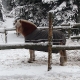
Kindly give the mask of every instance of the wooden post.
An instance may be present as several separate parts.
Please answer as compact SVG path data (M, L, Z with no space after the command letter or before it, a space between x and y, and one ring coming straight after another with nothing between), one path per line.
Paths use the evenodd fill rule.
M49 16L49 27L48 40L48 72L51 68L52 58L52 13L50 11Z
M5 29L5 43L7 43L7 33Z

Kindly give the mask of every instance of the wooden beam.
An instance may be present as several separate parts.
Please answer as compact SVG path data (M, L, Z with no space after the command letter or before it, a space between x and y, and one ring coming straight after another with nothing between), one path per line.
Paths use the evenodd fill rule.
M80 23L77 23L73 24L73 27L70 26L66 26L66 23L64 27L64 25L60 26L55 26L54 29L72 29L73 28L73 30L75 26L79 26L75 28L78 28L80 25ZM0 33L5 33L5 31L12 31L17 29L14 27L12 28L0 28ZM50 29L47 27L37 27L40 29Z
M80 28L80 23L76 23L72 25L74 26L72 27Z
M70 23L63 23L65 24L61 24L61 26L70 26Z
M80 50L80 46L73 45L69 46L71 45L53 45L52 48L53 51L54 49L57 50Z
M80 39L80 36L72 36L69 38L74 39Z
M70 37L72 41L78 40L76 41L79 41L80 40L80 36L72 36Z
M80 27L80 23L75 23L73 24L63 24L60 26L55 26L54 29L70 29L75 27L77 27L75 28ZM12 28L0 28L0 33L4 33L6 29L6 31L12 31L17 29L14 27ZM43 29L48 29L48 27L38 27L38 28L42 28L40 29L45 28ZM72 27L71 28L71 26L72 26Z
M13 43L15 44L11 43L8 43L4 44L0 44L0 50L11 49L23 49L21 48L26 49L30 49L37 50L39 48L46 48L47 49L48 48L48 44L46 43ZM52 50L80 50L80 44L79 46L71 45L72 46L68 45L52 45ZM46 51L44 50L43 50L41 51Z
M15 44L11 43L7 43L5 44L0 44L0 50L9 49L23 49L21 48L29 49L38 50L40 48L47 47L47 44L41 43L13 43Z

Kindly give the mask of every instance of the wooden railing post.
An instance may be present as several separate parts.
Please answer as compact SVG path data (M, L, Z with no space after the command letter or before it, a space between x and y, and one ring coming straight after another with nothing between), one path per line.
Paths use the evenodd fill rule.
M5 43L7 43L7 33L5 29Z
M52 60L52 13L50 11L49 16L49 27L48 40L48 72L51 68Z

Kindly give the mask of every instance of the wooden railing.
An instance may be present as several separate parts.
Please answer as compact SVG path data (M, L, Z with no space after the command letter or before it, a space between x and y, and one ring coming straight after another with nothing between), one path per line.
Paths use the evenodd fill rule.
M9 49L18 49L23 48L37 50L37 48L42 47L47 47L48 49L48 72L51 68L52 54L52 50L55 50L53 49L58 50L73 50L77 49L80 50L80 46L73 46L59 45L52 45L51 41L52 43L52 30L54 29L63 29L67 30L65 29L71 30L72 26L70 24L68 25L63 25L56 27L55 27L52 29L53 25L52 27L52 18L51 20L52 16L51 18L52 14L50 12L49 14L49 27L46 28L47 27L43 27L42 28L47 29L48 28L49 30L48 43L49 44L41 43L43 44L39 43L24 43L20 44L22 43L18 44L20 43L16 44L18 43L14 44L8 44L7 41L7 31L12 31L17 29L13 28L8 28L0 29L0 33L4 33L5 35L5 40L6 44L0 44L0 50ZM77 26L79 27L80 24L79 23L74 25L73 24L73 28ZM40 27L38 27L40 28L42 27ZM66 26L67 26L67 27L66 28Z

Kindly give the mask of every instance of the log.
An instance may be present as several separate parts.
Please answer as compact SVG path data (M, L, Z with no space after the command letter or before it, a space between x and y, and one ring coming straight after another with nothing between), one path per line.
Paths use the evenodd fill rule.
M80 36L72 36L71 39L73 41L77 40L78 42L80 40Z
M63 23L65 24L61 24L61 26L70 26L70 23Z
M0 44L0 50L11 49L31 49L36 50L41 47L42 48L48 48L48 43L13 43L15 44L11 43L7 43L5 44ZM80 46L70 45L52 45L52 50L55 50L53 49L58 50L80 50ZM43 49L43 51L44 51L44 50Z
M71 39L80 39L80 36L72 36Z
M53 51L54 49L57 50L80 50L80 46L70 45L53 45L52 48Z
M0 28L0 33L5 33L5 31L12 31L17 29L15 28Z
M71 29L71 26L54 26L54 30L61 29ZM40 29L50 29L47 27L37 27Z
M80 23L76 23L72 24L63 24L60 26L54 26L54 29L68 29L75 28L79 28L80 27ZM12 31L17 29L14 27L12 28L0 28L0 33L4 33L6 29L6 31ZM46 29L50 29L47 27L37 27L39 28L43 29L41 28ZM72 27L71 28L71 26L72 26Z
M77 23L73 24L73 27L78 28L80 28L80 23Z
M21 48L30 49L36 50L39 49L41 46L43 49L44 45L46 48L47 44L41 43L6 43L4 44L0 44L0 50L9 49L23 49Z
M66 29L67 30L68 29L78 29L79 26L80 26L80 25L80 24L80 23L76 23L76 24L75 23L73 27L70 26L66 26L62 25L63 26L54 26L54 30L56 29L60 30L58 29ZM12 31L17 29L13 27L14 28L2 28L0 29L0 33L5 33L5 31ZM37 27L40 29L50 29L47 27ZM74 26L75 26L78 25L78 27L74 28Z
M12 28L5 28L4 30L8 31L12 31L17 29L14 27Z

